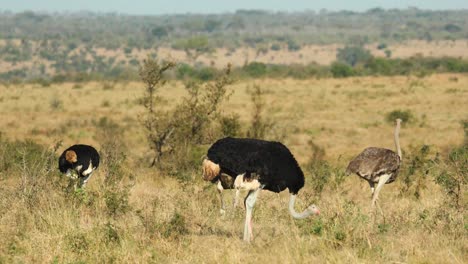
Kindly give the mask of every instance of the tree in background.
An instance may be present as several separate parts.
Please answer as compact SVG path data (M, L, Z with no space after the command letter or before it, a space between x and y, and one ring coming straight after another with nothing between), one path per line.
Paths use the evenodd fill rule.
M361 46L345 46L344 48L340 49L338 49L337 56L337 60L340 62L345 63L353 67L357 65L358 64L363 63L367 61L372 58L372 56L369 51L364 48Z

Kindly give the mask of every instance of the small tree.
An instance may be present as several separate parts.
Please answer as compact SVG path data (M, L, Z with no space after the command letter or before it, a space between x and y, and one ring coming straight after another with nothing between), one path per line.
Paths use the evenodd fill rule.
M363 63L367 61L372 58L372 56L369 51L360 46L347 46L343 48L338 50L337 57L338 62L342 62L354 67L355 66L360 63Z
M156 103L161 102L161 97L156 96L157 88L164 84L163 73L176 65L170 62L161 64L154 60L150 59L145 61L140 73L141 78L145 83L147 87L143 100L143 104L146 110L142 118L143 124L146 129L151 148L155 151L151 167L160 163L163 154L168 153L178 157L188 153L191 148L204 142L211 133L206 133L220 114L219 107L222 102L228 98L227 85L231 83L230 75L231 67L229 64L223 75L218 78L213 82L202 85L196 82L190 82L186 84L185 88L188 94L181 102L170 109L164 109ZM175 159L183 163L184 159Z
M170 121L166 112L162 110L156 109L156 103L161 100L157 95L158 89L165 84L164 73L170 69L175 68L175 63L171 62L164 62L160 63L153 59L149 58L143 61L143 66L140 70L140 76L146 87L142 103L146 111L142 118L142 122L146 130L148 139L152 148L155 153L151 166L153 166L160 161L163 154L163 148L169 138L173 132L174 128Z
M251 123L250 127L247 132L247 136L253 138L263 139L266 135L268 130L272 128L274 124L269 120L264 118L263 114L265 106L265 102L264 98L265 90L259 86L254 84L253 88L247 90L251 97L251 100L253 104L253 114Z

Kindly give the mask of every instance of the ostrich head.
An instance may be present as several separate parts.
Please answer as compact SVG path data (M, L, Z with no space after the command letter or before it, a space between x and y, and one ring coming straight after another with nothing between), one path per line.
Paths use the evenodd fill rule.
M204 159L202 164L203 178L206 181L210 181L214 179L215 177L219 175L220 171L220 166L207 159Z
M311 205L307 208L306 209L307 212L311 215L319 215L320 213L320 211L316 205L313 204Z
M402 121L402 119L398 118L394 121L396 121L396 125L400 125Z
M72 150L68 150L67 152L66 150L65 157L66 161L70 162L68 163L73 163L77 162L77 157L76 152Z

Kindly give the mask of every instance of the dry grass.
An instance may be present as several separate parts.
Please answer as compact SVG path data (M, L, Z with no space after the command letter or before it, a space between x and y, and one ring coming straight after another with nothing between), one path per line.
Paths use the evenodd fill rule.
M299 195L298 210L313 202L321 208L321 217L300 221L292 220L287 211L288 192L277 194L262 191L254 215L254 242L249 245L242 242L243 209L230 210L227 216L220 217L215 187L202 182L198 167L189 175L190 182L180 182L145 167L149 162L147 145L137 118L142 109L137 102L143 91L141 83L117 83L110 89L104 89L102 83L88 83L75 90L73 84L45 87L33 85L1 87L0 126L4 138L22 140L28 138L49 146L57 140L64 140L64 146L80 142L103 148L97 138L100 119L106 117L118 123L123 131L123 140L129 148L124 169L126 181L131 183L128 212L112 216L108 214L105 200L104 163L90 182L86 194L69 193L64 189L65 181L56 172L37 175L36 196L26 196L20 187L20 179L27 174L19 168L11 169L11 175L0 173L0 263L106 263L110 262L127 263L256 263L260 262L283 263L464 263L468 258L466 212L458 212L448 207L444 195L438 186L429 181L419 200L400 192L403 183L399 181L385 187L381 194L381 205L385 213L385 220L379 213L374 220L369 213L369 189L366 183L353 176L346 179L338 190L328 185L320 197L316 197L310 187L311 178L307 176L306 185ZM443 151L462 142L463 134L459 121L468 117L468 75L434 75L420 79L414 77L362 78L310 80L258 80L254 82L267 90L268 115L276 121L275 131L269 134L271 138L282 138L303 165L310 158L309 139L326 150L326 159L342 168L351 157L368 145L393 148L392 134L394 126L385 122L385 114L397 109L410 110L416 118L414 122L403 126L401 133L402 148L407 154L413 145L432 144L434 150ZM245 125L250 117L250 104L246 90L251 82L238 82L231 87L235 92L223 109L226 113L237 112ZM184 94L181 83L169 83L163 90L169 106Z

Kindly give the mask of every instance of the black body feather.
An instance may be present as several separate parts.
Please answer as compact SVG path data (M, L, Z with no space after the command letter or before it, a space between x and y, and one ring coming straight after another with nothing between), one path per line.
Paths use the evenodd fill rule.
M300 189L304 186L304 175L295 158L286 146L279 142L260 140L256 139L236 138L227 137L219 140L210 147L207 155L208 159L220 166L221 172L234 178L239 175L245 173L245 178L254 177L264 186L264 189L276 192L280 192L288 188L292 194L297 194ZM219 176L213 180L219 180Z
M65 173L70 169L75 170L81 177L85 177L88 175L83 175L83 172L89 168L90 163L92 163L92 169L95 170L98 168L100 160L99 154L95 148L91 146L78 144L79 145L74 145L65 150L59 158L59 168L60 172ZM65 156L67 151L71 150L75 152L77 157L77 161L72 163L66 160ZM81 166L81 168L78 167Z

